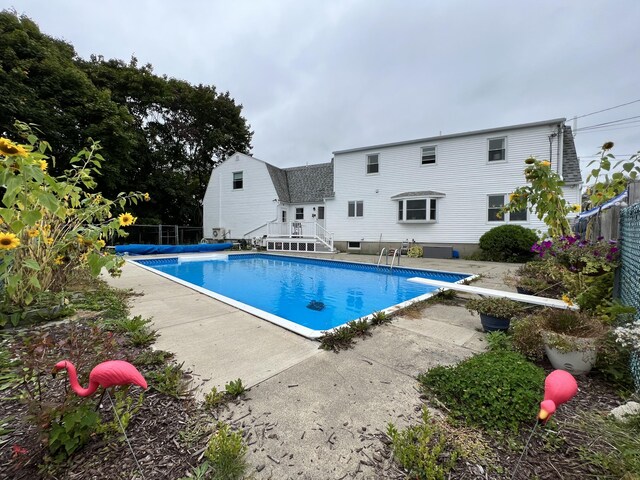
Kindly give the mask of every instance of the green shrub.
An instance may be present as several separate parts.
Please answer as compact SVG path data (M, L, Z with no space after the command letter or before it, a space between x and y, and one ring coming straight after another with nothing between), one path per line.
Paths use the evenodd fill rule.
M157 332L145 327L135 331L127 335L131 345L138 347L145 347L151 345L155 341L158 336Z
M146 350L138 355L133 362L137 366L158 366L163 365L166 361L174 356L173 353L162 350Z
M134 398L127 393L129 389L127 387L116 390L112 398L113 403L111 406L115 409L113 417L110 421L99 420L97 427L97 432L104 435L108 436L113 434L117 435L122 434L122 428L126 431L131 419L141 408L144 398L144 393L139 394L134 405ZM124 442L124 436L120 438Z
M423 248L418 245L414 245L410 247L408 251L407 256L411 258L422 258L423 256Z
M481 236L479 242L480 247L486 260L506 262L522 262L532 259L534 254L531 251L531 247L537 242L538 238L536 234L533 230L525 228L519 225L502 225L493 228Z
M488 345L489 351L510 351L512 348L511 341L510 337L505 334L505 332L499 331L488 332L485 337L487 341Z
M247 447L243 440L240 432L232 432L228 424L219 423L216 433L212 436L204 453L213 471L213 480L233 480L242 478L247 467L245 457Z
M515 352L499 351L480 354L464 361L457 366L447 367L436 367L418 377L424 390L434 395L448 407L452 416L489 431L497 430L501 431L508 430L517 431L523 422L531 422L542 396L545 374L542 369L529 362L521 355Z
M118 333L129 334L145 329L151 321L151 319L145 318L139 315L132 317L123 317L105 322L105 328L108 330L113 331Z
M450 446L445 433L438 424L431 419L428 410L424 407L422 415L422 423L418 425L409 427L401 431L397 430L393 424L389 424L387 433L391 440L395 460L403 467L407 474L407 478L422 480L443 480L447 478L447 474L456 464L459 454L454 444Z

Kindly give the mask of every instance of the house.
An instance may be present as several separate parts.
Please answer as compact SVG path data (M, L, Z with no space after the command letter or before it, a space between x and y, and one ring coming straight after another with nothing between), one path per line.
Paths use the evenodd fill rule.
M563 117L545 121L334 151L332 163L282 169L243 154L235 154L213 170L204 201L204 234L224 228L227 238L264 238L270 250L298 251L332 249L364 253L378 253L382 247L396 247L405 241L467 253L477 248L480 236L495 226L511 223L546 232L546 226L530 211L512 212L502 217L497 214L515 188L524 185L524 160L532 155L540 159L548 159L565 181L563 189L567 201L579 204L582 179L571 130Z

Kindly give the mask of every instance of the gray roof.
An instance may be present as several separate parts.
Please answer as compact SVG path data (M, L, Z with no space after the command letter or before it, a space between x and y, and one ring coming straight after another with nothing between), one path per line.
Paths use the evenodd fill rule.
M571 127L565 125L563 132L563 153L562 176L566 184L575 184L582 183L582 180L579 160L577 155Z
M496 128L485 129L430 137L412 140L388 143L335 151L332 153L337 154L349 153L368 150L397 146L419 143L426 143L444 139L460 137L472 135L487 134L508 130L532 127L556 124L564 124L567 118L558 118L549 120L522 124L513 125Z
M270 175L280 201L291 203L302 203L321 202L326 198L334 196L333 187L333 163L314 164L300 167L296 167L281 169L267 163L267 168Z
M441 192L431 191L414 191L412 192L406 192L395 195L390 198L393 200L402 198L413 197L444 197L447 195Z

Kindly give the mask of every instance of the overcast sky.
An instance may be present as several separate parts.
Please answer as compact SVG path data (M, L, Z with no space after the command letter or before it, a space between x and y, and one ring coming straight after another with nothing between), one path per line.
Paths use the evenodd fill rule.
M615 154L625 158L640 148L640 0L610 1L575 0L533 1L441 1L364 0L174 1L0 0L0 8L12 8L34 19L43 32L70 42L82 58L94 54L127 60L134 54L141 63L151 63L156 73L218 87L244 106L243 113L254 131L253 155L281 167L329 161L334 150L557 118L579 116L638 100L630 105L577 119L579 128L633 117L637 118L577 133L576 142L583 168L607 139L616 142Z

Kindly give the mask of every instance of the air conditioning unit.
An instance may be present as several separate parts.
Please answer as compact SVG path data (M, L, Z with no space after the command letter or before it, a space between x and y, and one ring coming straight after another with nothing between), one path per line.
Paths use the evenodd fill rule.
M218 240L222 240L225 238L226 234L226 229L221 227L217 227L212 229L212 238Z

